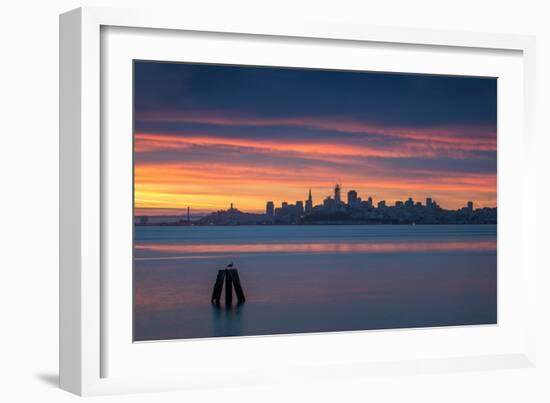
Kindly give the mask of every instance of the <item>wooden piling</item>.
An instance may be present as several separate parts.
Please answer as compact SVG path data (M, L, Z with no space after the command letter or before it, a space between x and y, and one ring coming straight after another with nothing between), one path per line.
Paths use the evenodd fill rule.
M224 270L219 270L218 273L214 286L211 301L211 303L219 304L221 296L224 280L226 276L226 271Z
M226 307L230 307L232 303L233 287L235 288L235 292L238 304L244 303L246 300L237 269L227 268L223 270L219 270L216 279L212 292L211 303L219 306L222 291L225 283L225 299Z
M225 298L226 306L228 306L229 307L232 303L232 294L233 290L232 283L233 285L232 277L230 271L226 269L225 272Z
M230 268L229 273L232 279L238 301L238 303L242 303L246 301L245 296L243 291L237 269L231 269Z

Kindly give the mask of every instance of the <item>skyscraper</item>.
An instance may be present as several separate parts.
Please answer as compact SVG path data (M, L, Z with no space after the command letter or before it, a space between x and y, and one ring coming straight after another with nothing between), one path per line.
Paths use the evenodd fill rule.
M271 218L274 217L274 205L273 201L268 201L266 205L266 215Z
M336 184L334 190L334 199L336 203L336 205L340 205L341 203L341 186L338 184Z
M338 206L337 205L335 199L330 196L329 196L325 198L323 202L323 209L326 211L332 211L336 210Z
M299 215L303 215L304 211L304 206L303 201L296 201L295 205L296 211Z
M308 198L306 201L305 206L305 210L306 214L309 213L311 213L313 209L313 205L311 189L310 187L309 191Z
M474 208L474 206L472 201L468 201L467 204L467 209L469 212L473 212Z
M369 196L367 200L367 206L368 208L372 208L373 206L373 201L372 197Z
M354 190L349 190L347 194L347 199L348 205L352 205L356 204L358 200L357 196L357 192Z

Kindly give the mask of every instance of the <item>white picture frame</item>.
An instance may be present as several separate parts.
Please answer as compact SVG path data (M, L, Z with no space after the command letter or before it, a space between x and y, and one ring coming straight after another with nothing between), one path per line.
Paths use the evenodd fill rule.
M392 374L532 366L535 362L535 304L537 268L535 258L536 215L534 207L527 208L527 201L536 191L535 145L534 140L535 40L529 36L359 26L309 20L300 23L245 19L217 20L145 10L125 10L94 8L81 8L61 15L60 20L60 384L62 388L80 395L123 393L227 385L243 385L294 379L355 376L384 373ZM475 334L472 329L454 328L421 333L412 331L356 332L328 336L304 335L222 339L208 342L163 343L161 350L133 351L129 345L125 354L136 354L134 358L119 353L117 360L150 367L150 355L188 354L186 364L174 364L163 358L167 371L135 373L120 365L116 372L107 368L106 363L113 352L126 350L115 342L117 329L105 330L114 322L107 319L112 314L105 280L116 281L105 272L107 265L105 251L109 249L104 236L106 192L110 192L107 147L118 147L101 136L110 127L102 113L103 96L110 90L102 80L102 32L110 27L155 30L164 32L218 33L218 37L242 35L260 40L327 40L334 49L344 43L416 46L438 49L465 49L480 54L493 51L515 52L521 66L521 77L515 89L523 92L519 134L509 140L517 144L523 157L516 164L517 173L513 181L521 187L515 194L523 202L514 225L514 238L503 238L504 245L512 245L516 248L506 248L511 260L517 263L517 295L521 300L516 313L525 319L508 333L498 333L498 337L514 337L514 341L492 351L474 345L477 338L491 338L497 333L492 327ZM359 346L367 339L381 338L421 345L424 339L450 340L462 338L468 346L462 350L441 349L414 356L406 356L396 348L394 356L372 361L335 352L342 343ZM200 355L214 349L218 356L229 347L256 357L269 349L274 355L264 361L261 374L254 368L259 363L245 360L230 376L214 371L210 377L202 376L209 370L199 365ZM325 346L330 353L323 357L308 356L308 346ZM289 348L304 352L289 360L275 360L277 355ZM501 186L501 164L499 160L499 190ZM499 208L499 224L503 217ZM504 159L514 155L504 153ZM504 192L509 199L513 194Z

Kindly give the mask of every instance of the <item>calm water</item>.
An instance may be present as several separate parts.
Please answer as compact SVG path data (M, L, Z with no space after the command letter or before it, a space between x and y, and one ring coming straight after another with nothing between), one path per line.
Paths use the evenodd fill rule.
M496 323L497 301L496 225L434 226L385 226L248 226L226 227L136 227L134 277L135 309L134 326L135 340L161 340L165 339L293 333ZM212 289L218 270L231 262L238 268L247 301L230 309L213 307L210 303Z

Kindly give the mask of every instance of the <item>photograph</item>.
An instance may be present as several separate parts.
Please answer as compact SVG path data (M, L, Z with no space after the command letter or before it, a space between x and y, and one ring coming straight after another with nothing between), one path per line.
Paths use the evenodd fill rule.
M463 326L497 325L497 78L297 67L215 64L133 59L133 342L185 339Z

